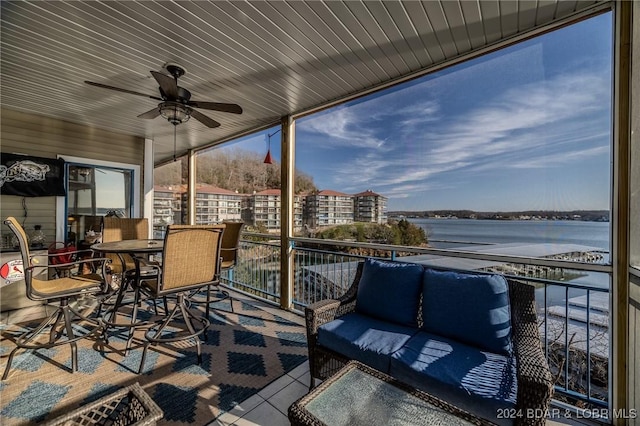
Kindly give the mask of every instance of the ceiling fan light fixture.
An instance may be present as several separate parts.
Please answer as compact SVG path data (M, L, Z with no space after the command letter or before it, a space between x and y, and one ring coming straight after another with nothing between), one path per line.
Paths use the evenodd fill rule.
M181 103L177 102L164 102L159 105L160 115L168 120L171 124L176 125L187 122L190 118L191 114L191 108Z

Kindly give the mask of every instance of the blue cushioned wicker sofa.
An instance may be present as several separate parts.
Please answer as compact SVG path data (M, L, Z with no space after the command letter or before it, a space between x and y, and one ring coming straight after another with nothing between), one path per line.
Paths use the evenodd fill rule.
M499 424L544 424L544 413L547 409L553 392L553 381L541 347L538 330L533 287L521 282L507 280L501 275L438 270L416 264L367 259L359 264L353 284L341 299L316 302L305 309L312 387L315 380L328 378L350 360L355 359L483 418Z

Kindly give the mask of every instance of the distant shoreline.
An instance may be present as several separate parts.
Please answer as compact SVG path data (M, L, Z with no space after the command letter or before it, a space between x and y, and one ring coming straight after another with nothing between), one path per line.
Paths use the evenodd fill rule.
M567 221L609 222L611 213L607 210L588 210L566 211L525 211L503 212L478 212L470 210L433 210L431 211L394 211L388 212L388 219L462 219L485 220L532 220L536 221L543 220Z

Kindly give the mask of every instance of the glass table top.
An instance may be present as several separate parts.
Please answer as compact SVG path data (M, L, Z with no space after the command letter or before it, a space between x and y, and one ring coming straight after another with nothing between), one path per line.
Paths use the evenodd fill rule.
M394 426L411 424L416 425L469 425L473 424L425 401L387 382L366 373L357 368L353 368L342 376L337 379L328 387L307 403L305 407L308 412L326 424L334 426L369 426L379 424Z

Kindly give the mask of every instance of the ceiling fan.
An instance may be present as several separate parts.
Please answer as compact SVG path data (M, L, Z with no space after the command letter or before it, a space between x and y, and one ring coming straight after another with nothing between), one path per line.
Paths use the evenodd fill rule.
M194 108L199 108L237 114L242 114L242 109L238 104L194 101L190 100L191 94L188 90L178 85L178 78L185 74L185 68L175 64L168 64L164 66L171 76L161 72L150 71L159 85L160 97L145 94L90 81L84 81L89 85L145 97L160 101L157 107L138 116L139 118L152 119L161 115L175 126L188 121L191 116L209 128L220 127L220 123L203 114Z

